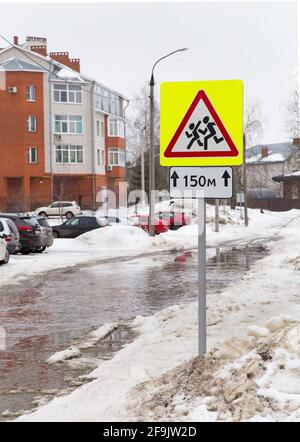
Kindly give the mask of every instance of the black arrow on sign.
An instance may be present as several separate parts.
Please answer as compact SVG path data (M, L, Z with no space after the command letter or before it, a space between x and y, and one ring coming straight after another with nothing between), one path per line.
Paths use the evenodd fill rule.
M171 178L173 181L173 187L177 187L177 181L179 178L179 176L176 171L174 171L171 176Z
M226 171L225 171L222 177L224 180L225 187L228 187L228 183L230 178L231 178L228 172Z

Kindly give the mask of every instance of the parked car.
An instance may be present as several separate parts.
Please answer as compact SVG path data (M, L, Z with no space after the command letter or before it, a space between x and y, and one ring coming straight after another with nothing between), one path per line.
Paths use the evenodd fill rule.
M46 219L39 217L26 215L4 214L0 214L0 217L11 219L14 223L19 231L21 247L20 252L23 254L27 254L33 252L41 253L48 247L52 246L53 240L52 230L48 223Z
M5 264L9 262L10 255L8 250L7 247L5 239L1 238L1 234L0 236L0 265Z
M161 220L166 224L168 225L170 230L176 230L183 226L188 225L191 223L190 217L185 214L184 212L178 211L160 211L155 214L155 216Z
M139 227L140 227L149 234L149 216L147 215L135 215L133 219L134 219L139 222L138 223ZM155 221L155 234L157 235L161 233L167 232L169 229L168 225L158 218L156 216Z
M55 202L50 205L51 206L46 207L42 207L38 208L35 210L35 214L43 217L54 216L64 216L69 219L82 214L81 208L79 206L75 201L69 202L71 201L61 201L59 202Z
M18 252L19 251L21 247L20 242L20 236L17 228L15 224L11 219L5 218L0 218L0 234L2 238L6 240L7 246L7 248L10 254L14 254Z
M131 226L139 226L139 222L134 220L134 219L126 217L112 216L106 216L102 217L105 218L108 222L110 224L123 224Z
M108 226L109 225L108 221L104 218L99 218L95 216L79 216L68 220L62 224L57 226L53 226L52 229L54 238L75 238L84 233L97 229Z

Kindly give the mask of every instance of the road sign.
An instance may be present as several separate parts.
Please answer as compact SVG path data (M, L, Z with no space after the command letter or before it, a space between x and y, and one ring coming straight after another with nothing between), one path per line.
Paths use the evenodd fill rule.
M160 155L161 165L166 166L220 166L241 165L243 161L243 85L241 80L229 80L225 81L179 82L170 82L161 84L161 97L160 101L161 119L161 150Z
M223 199L232 198L233 186L233 172L231 167L170 167L170 196L174 198L202 198Z

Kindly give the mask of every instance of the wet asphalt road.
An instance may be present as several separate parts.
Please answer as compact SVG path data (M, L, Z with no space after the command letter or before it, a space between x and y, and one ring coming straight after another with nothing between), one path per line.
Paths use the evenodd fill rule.
M150 315L168 306L197 300L197 252L190 252L183 262L175 262L176 254L169 254L110 262L90 266L79 266L46 273L20 284L0 288L0 325L5 328L7 335L7 350L0 352L0 419L12 418L22 410L30 409L34 406L33 402L45 397L50 399L61 390L68 391L77 385L78 376L89 372L92 367L86 367L75 371L63 366L50 368L44 361L53 353L65 349L77 339L82 337L102 324L115 322L120 324L119 329L83 356L90 358L109 358L126 343L134 339L134 333L126 322L138 315ZM208 293L220 291L229 284L236 282L255 260L263 257L266 253L260 245L251 247L218 249L215 258L208 260Z

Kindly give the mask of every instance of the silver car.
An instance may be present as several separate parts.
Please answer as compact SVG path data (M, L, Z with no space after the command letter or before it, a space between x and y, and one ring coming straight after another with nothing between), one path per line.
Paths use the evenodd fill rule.
M19 232L15 224L11 219L0 217L0 236L4 239L5 239L7 244L7 248L10 254L14 254L18 252L19 251L21 247L20 242L20 237Z
M81 208L79 206L75 201L58 201L60 202L55 202L50 205L51 206L44 207L40 207L35 210L35 214L43 217L56 216L64 216L69 219L71 218L82 214Z

